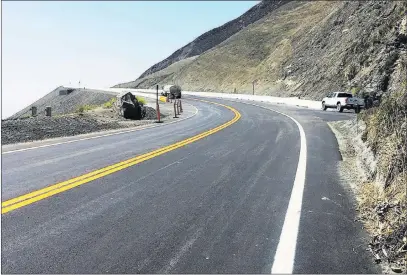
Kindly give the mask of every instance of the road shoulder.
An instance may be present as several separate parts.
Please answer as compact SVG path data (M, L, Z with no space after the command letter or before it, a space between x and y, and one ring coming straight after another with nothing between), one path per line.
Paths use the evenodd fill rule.
M363 228L361 223L356 220L356 204L352 193L341 177L339 168L342 159L336 138L327 124L328 121L345 120L355 117L353 113L342 113L326 112L266 103L256 102L257 105L279 111L293 117L303 126L307 140L307 165L306 180L303 198L303 203L294 268L294 273L381 273L380 267L375 264L370 254L366 249L370 238ZM254 105L250 102L236 101L249 104Z

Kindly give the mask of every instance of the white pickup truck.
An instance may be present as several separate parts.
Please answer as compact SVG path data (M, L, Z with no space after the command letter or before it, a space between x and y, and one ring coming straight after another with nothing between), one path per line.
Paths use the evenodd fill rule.
M359 113L360 109L364 108L364 100L360 98L354 97L351 93L339 92L335 92L328 94L328 96L324 98L323 98L322 102L322 106L321 106L324 111L328 109L329 108L335 108L339 112L343 112L344 109L354 109L355 113Z

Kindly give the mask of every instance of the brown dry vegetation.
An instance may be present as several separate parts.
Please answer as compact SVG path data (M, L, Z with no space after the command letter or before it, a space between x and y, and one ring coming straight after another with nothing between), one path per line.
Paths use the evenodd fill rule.
M355 90L363 92L386 92L388 87L388 79L399 56L399 44L395 42L397 29L406 11L407 3L402 1L290 1L271 11L262 18L236 33L217 45L197 56L179 61L159 71L146 75L135 81L117 85L117 87L150 88L157 84L177 83L185 90L223 92L233 92L235 88L238 93L252 92L252 80L258 80L255 89L256 93L278 96L299 96L311 99L320 99L328 92L334 90Z
M356 195L359 217L372 237L369 247L377 261L397 272L407 272L407 84L407 55L398 60L389 89L380 106L365 111L360 114L358 123L336 122L331 124L338 138L346 167L344 170L349 170L352 163L360 168L368 176L354 183L354 190ZM355 136L355 128L362 126L363 133ZM369 159L368 154L373 155L375 160ZM342 142L344 136L346 141Z
M366 128L362 137L377 158L377 167L375 181L362 184L358 194L361 217L372 236L371 250L379 257L383 258L392 264L397 264L401 271L407 272L407 99L407 57L403 57L399 63L393 84L395 91L388 94L380 106L363 113L361 117L366 124Z
M146 77L132 81L127 83L119 84L114 87L118 88L139 87L152 87L168 78L172 78L175 73L180 71L195 59L196 59L197 55L193 57L187 58L172 64L163 70L158 71L148 75ZM174 84L178 84L176 81Z

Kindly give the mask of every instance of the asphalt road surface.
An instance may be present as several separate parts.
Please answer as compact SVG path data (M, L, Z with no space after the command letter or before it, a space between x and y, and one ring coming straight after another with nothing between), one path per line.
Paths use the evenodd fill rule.
M275 112L239 102L209 99L232 107L241 113L241 118L228 127L194 142L76 187L2 214L2 273L270 273L281 237L298 165L301 142L299 128L291 118ZM359 224L354 221L353 203L349 192L338 176L337 165L341 159L335 138L325 121L351 118L354 114L317 111L261 104L266 107L288 114L301 124L305 132L307 152L305 180L293 269L293 273L369 273L380 272L365 249L368 242ZM190 100L199 111L194 117L173 124L117 135L2 155L2 194L3 202L45 187L180 141L211 129L232 120L235 116L232 111L222 106Z

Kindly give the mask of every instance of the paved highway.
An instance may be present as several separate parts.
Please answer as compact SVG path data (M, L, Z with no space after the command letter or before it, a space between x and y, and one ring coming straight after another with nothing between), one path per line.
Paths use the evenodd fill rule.
M176 123L138 131L2 155L2 273L269 273L273 271L291 271L295 273L370 273L379 271L365 250L366 244L365 236L357 223L348 190L336 174L340 156L334 135L326 124L328 120L346 119L354 115L261 104L264 108L243 103L216 99L209 100L232 108L190 99L199 112L193 117ZM266 108L270 108L283 113L277 113Z

